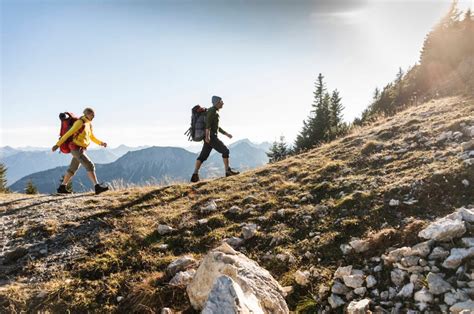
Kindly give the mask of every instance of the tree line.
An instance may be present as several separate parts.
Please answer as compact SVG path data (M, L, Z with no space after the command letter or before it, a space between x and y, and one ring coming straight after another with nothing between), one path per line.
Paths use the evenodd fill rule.
M465 93L474 93L474 17L470 8L464 12L458 10L457 1L453 1L447 13L426 36L420 55L419 62L405 71L400 67L393 81L385 85L382 89L375 88L371 102L362 113L360 118L356 118L352 123L344 123L342 117L343 106L337 89L329 93L324 82L324 76L319 74L315 84L314 99L309 117L303 121L302 129L291 146L285 142L284 137L280 137L279 141L274 141L267 154L271 163L281 160L291 155L296 154L321 144L326 143L346 134L355 126L360 126L371 122L381 115L390 116L407 107L419 104L433 98Z

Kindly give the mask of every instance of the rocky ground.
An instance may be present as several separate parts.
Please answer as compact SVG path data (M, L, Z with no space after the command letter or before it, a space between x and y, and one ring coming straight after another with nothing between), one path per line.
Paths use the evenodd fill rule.
M401 309L419 310L422 302L427 310L438 311L471 300L472 258L467 240L472 237L471 222L462 220L467 231L449 241L423 238L418 234L437 219L474 204L474 99L454 97L428 102L362 128L341 139L308 152L242 175L194 184L112 191L103 195L79 194L64 197L60 196L6 194L0 196L0 305L3 312L34 311L62 312L66 309L72 312L127 312L154 313L162 310L192 312L207 306L201 303L198 308L190 296L189 286L209 253L224 242L268 272L278 284L274 290L282 295L290 311L309 313L320 311L341 311L352 307L382 311ZM239 287L248 280L226 274L208 293L223 291L239 296L240 291L254 291ZM453 253L467 254L456 270L442 266ZM437 295L429 286L433 280L444 280L451 288ZM426 256L413 253L413 246L429 240L430 253ZM358 284L346 282L337 272L340 267ZM439 259L430 259L430 255L441 252L451 254ZM185 266L173 267L174 262L183 259ZM241 268L236 266L232 273L239 274ZM414 266L419 272L409 271Z

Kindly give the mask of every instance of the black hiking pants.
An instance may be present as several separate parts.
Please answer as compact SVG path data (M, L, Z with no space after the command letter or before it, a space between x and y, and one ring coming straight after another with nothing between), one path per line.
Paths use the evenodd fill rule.
M213 149L214 149L221 154L222 154L222 158L229 158L229 150L222 141L218 139L217 134L211 134L210 137L210 141L211 142L207 143L204 141L203 147L200 154L197 159L198 160L202 162L204 162L209 156L212 150Z

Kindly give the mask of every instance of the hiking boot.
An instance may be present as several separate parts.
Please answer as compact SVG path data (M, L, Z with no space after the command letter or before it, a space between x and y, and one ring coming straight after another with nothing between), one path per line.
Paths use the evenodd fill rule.
M229 167L226 172L226 177L227 177L240 174L240 172L233 170Z
M191 182L196 183L194 182L199 182L200 178L199 180L199 176L198 173L195 173L192 175Z
M96 184L95 187L95 194L97 195L101 193L105 192L109 190L109 187L105 185Z
M66 185L60 185L58 189L57 188L57 193L62 194L71 194L72 192L68 190Z

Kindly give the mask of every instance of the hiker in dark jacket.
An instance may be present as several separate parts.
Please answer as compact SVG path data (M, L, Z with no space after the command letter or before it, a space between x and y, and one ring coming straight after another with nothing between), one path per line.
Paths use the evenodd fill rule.
M213 148L222 155L226 176L230 176L239 174L239 172L232 170L229 165L229 150L222 141L218 138L217 134L218 132L226 136L231 140L232 135L228 133L219 127L219 116L218 111L223 107L224 103L221 97L213 96L212 101L213 106L207 110L206 127L206 132L203 147L200 154L197 159L195 165L195 169L190 182L199 182L199 170L202 164L209 156Z
M85 152L91 141L103 147L107 147L106 143L99 140L94 136L91 122L95 116L94 110L91 108L87 108L83 111L84 115L76 121L68 132L64 134L52 148L53 152L57 150L68 138L73 137L72 141L68 144L71 150L72 159L69 167L64 176L63 182L62 183L57 190L58 193L65 194L72 193L65 187L81 165L86 169L88 177L94 185L95 193L99 194L110 189L106 186L98 183L95 171L95 166Z

